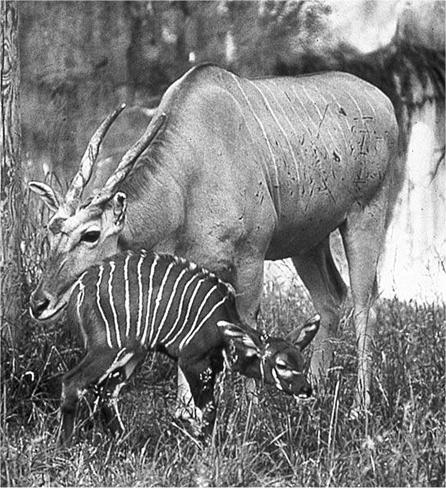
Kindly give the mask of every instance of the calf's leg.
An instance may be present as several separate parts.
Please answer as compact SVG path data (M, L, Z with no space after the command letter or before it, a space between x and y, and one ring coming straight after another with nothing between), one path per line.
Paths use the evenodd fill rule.
M214 396L214 390L216 375L222 368L222 357L214 361L208 359L199 361L185 361L180 359L180 364L190 388L191 393L196 407L197 416L191 424L198 437L208 437L212 432L216 416L216 408Z
M106 425L114 436L118 437L124 432L125 428L121 418L118 406L118 398L122 388L134 372L136 368L142 361L147 353L144 349L129 349L121 350L121 354L117 356L109 369L111 370L107 378L100 394L102 399L101 406L101 413Z
M91 385L95 384L105 375L119 353L119 350L108 349L102 350L90 350L80 363L63 377L62 384L61 407L62 423L61 438L60 440L62 445L70 446L74 427L75 414L78 402L82 396Z

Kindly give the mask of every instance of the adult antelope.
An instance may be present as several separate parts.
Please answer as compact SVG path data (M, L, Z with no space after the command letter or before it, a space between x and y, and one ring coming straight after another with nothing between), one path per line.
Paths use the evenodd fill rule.
M99 262L106 253L110 236L120 233L120 248L146 248L183 256L215 272L237 290L237 306L242 320L252 323L259 308L265 259L275 260L291 257L296 269L310 293L321 320L311 362L311 373L317 378L327 370L332 357L331 339L337 328L347 289L334 263L329 246L329 234L339 227L342 236L349 267L358 351L357 403L365 407L369 403L371 352L376 320L372 305L376 290L376 267L384 238L390 176L397 148L398 129L392 105L388 98L374 86L352 75L334 72L291 78L244 79L216 66L205 65L193 68L169 87L144 135L123 157L115 171L93 197L81 200L83 189L90 177L101 140L120 109L107 118L93 137L81 162L80 168L64 198L42 182L30 185L55 212L49 224L50 263L31 299L31 305L37 318L44 320L52 317L59 293L57 275L71 276L74 281L88 266Z
M61 311L67 306L69 320L81 329L87 354L79 364L64 376L62 392L62 439L65 445L70 442L73 430L75 410L80 396L88 389L94 389L105 401L101 409L113 433L120 434L124 431L117 404L119 391L150 350L157 350L177 359L191 387L193 399L202 416L195 422L199 434L211 433L215 418L215 408L213 392L216 374L223 369L224 351L228 352L234 369L249 377L256 378L298 398L308 398L311 394L311 387L304 375L304 362L301 352L316 334L319 324L318 315L307 322L299 331L293 345L285 340L261 334L241 323L236 309L233 289L210 272L182 258L165 254L127 251L110 257L85 271L75 282L58 283L68 291L59 297L57 309Z

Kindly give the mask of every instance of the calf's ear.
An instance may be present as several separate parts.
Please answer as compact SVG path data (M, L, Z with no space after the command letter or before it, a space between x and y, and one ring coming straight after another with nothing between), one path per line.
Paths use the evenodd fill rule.
M295 331L292 331L286 338L286 340L292 343L297 347L302 350L313 340L319 328L320 324L320 316L317 314L311 318L300 328Z
M217 325L224 338L226 342L232 341L238 349L243 350L245 357L256 356L260 356L261 352L259 348L256 343L247 330L243 328L238 325L228 322L224 321L219 321Z

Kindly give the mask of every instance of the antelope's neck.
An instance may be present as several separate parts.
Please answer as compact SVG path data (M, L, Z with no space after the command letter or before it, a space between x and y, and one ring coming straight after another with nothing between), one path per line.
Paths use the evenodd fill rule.
M125 224L120 236L119 245L121 249L132 249L136 250L140 248L173 253L175 249L174 239L184 220L184 214L183 195L174 180L165 172L159 172L146 187L136 191L132 188L125 189L128 201Z

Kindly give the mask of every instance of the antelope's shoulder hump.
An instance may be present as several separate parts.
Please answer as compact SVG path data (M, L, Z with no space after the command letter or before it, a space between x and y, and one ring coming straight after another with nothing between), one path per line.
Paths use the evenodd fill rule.
M193 67L173 83L167 90L163 96L158 110L167 114L169 119L176 118L177 114L182 111L183 106L186 109L190 108L188 102L191 96L207 92L211 87L224 87L230 73L225 69L211 63L205 63Z

